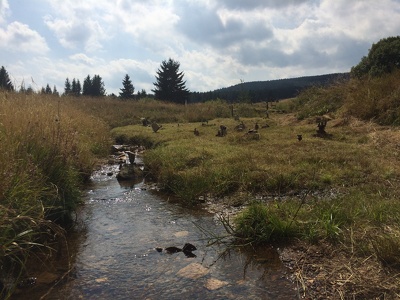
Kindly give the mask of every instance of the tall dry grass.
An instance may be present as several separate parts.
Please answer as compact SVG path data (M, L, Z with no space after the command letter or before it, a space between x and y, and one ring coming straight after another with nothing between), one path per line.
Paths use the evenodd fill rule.
M287 106L289 110L296 112L297 117L300 119L326 114L330 114L338 116L349 116L368 121L372 121L381 125L391 125L396 126L400 125L400 91L399 87L400 83L400 69L389 74L374 78L358 80L359 79L352 79L348 81L335 83L328 87L314 87L304 91L293 101Z
M185 105L160 101L148 98L137 100L131 100L127 101L116 98L109 97L99 98L90 98L62 97L61 101L79 110L103 120L112 128L136 124L141 124L141 118L147 118L152 121L163 123L176 123L199 122L210 120L217 118L228 118L232 116L232 108L234 114L247 117L265 115L265 104L259 104L249 105L241 104L229 105L226 101L219 99L211 100L204 103L197 103Z
M111 142L109 134L109 127L102 121L62 102L60 98L33 94L29 95L1 92L0 97L0 221L0 260L4 268L1 269L0 280L10 272L20 272L32 249L43 248L50 237L63 231L57 224L65 226L72 221L72 213L80 202L80 189L84 181L91 173L96 157L105 155L108 151Z

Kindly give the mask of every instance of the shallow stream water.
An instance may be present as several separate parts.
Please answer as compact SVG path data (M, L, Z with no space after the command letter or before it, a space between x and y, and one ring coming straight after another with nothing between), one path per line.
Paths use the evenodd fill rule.
M240 249L226 250L226 245L207 246L210 236L204 230L220 235L225 234L223 227L215 216L203 210L186 208L161 196L142 182L120 184L115 177L107 173L116 172L116 166L109 166L93 174L92 183L86 192L84 209L78 214L82 229L70 237L70 254L73 259L73 275L49 289L50 285L28 289L19 293L17 299L39 299L46 291L47 295L44 299L280 299L297 299L293 284L287 278L287 271L281 263L275 250L269 247L265 247L256 251ZM155 248L177 247L181 248L186 243L191 243L198 249L193 252L196 257L188 257L182 252L169 254L164 251L158 252Z

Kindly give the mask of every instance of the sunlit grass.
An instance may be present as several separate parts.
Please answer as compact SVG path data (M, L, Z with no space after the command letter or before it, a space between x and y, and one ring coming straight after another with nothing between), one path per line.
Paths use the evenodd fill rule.
M255 123L271 123L270 127L259 129L260 140L247 139L245 132L238 132L233 129L239 123L231 118L210 120L207 127L200 123L164 124L161 130L155 133L149 127L133 125L112 130L114 135L141 136L163 146L150 150L145 157L148 171L163 184L168 182L168 177L188 172L184 177L189 178L189 174L206 174L214 179L214 184L204 190L210 193L222 194L217 189L230 181L229 191L253 189L258 192L286 192L292 189L322 189L332 187L350 187L355 185L372 183L373 185L385 183L388 177L398 178L399 170L396 166L383 163L396 158L390 150L384 153L376 144L379 139L373 129L365 129L364 133L351 133L347 127L332 127L327 129L334 137L329 140L312 137L317 127L314 123L299 123L295 125L281 125L285 118L277 115L275 119L249 118L241 118L248 128L253 128ZM225 138L215 136L221 124L228 126L228 134ZM371 142L359 143L360 136L370 137L373 133L375 137ZM297 134L303 134L303 139L300 143L297 139ZM193 134L195 127L200 131L199 137Z
M0 282L6 276L17 277L23 274L25 262L32 253L41 249L50 250L49 245L56 234L60 239L64 234L62 227L70 226L73 221L72 213L81 202L81 186L88 179L98 158L103 157L108 153L111 143L109 128L103 121L65 104L60 98L41 95L28 95L2 92L0 96L0 243L0 262L2 266L0 273ZM7 292L12 292L14 286L10 285Z
M112 131L113 135L140 136L151 141L156 146L145 153L146 170L165 190L173 193L187 203L195 204L206 196L215 199L229 194L231 199L239 199L244 192L248 201L256 196L260 199L272 199L251 204L238 215L234 223L234 235L244 242L253 244L278 241L288 241L299 238L315 244L321 240L342 244L361 255L375 254L393 265L397 261L392 250L400 238L390 233L390 242L385 232L387 226L399 230L400 208L399 198L400 169L397 163L399 153L397 144L400 138L400 132L392 128L382 128L372 123L349 118L338 118L328 122L326 131L332 135L331 139L314 138L317 128L314 117L298 121L295 115L271 113L269 118L256 116L241 119L248 128L243 132L237 132L233 128L240 123L232 118L216 118L209 121L206 127L199 122L173 123L164 123L162 129L155 133L148 127L138 125L116 128ZM270 126L259 130L260 140L248 139L244 133L256 124ZM220 125L228 126L228 134L224 137L216 137ZM199 137L193 134L195 127L200 131ZM297 140L297 134L302 134L302 141ZM374 235L383 237L365 239Z

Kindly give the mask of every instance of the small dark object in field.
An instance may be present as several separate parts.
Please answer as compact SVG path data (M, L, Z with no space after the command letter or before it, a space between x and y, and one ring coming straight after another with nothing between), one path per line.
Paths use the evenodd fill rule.
M302 135L297 135L298 142L299 141L303 140L302 139Z
M243 124L243 120L241 123L234 127L236 128L233 128L237 131L243 131L246 127L244 123Z
M208 120L203 120L201 125L204 126L208 126Z
M147 127L150 123L150 121L146 118L141 118L142 124L142 125Z
M156 124L158 123L153 122L151 125L151 126L153 130L153 132L154 132L156 133L161 127L162 129L162 125Z
M200 133L199 132L196 127L194 130L194 135L199 136Z
M218 132L216 136L221 137L226 136L227 132L227 127L223 125L220 125L220 130L218 130Z
M332 138L332 134L328 134L325 130L328 121L332 119L331 118L327 116L323 116L321 117L317 117L316 120L318 129L316 133L315 135L314 133L314 137L327 138Z

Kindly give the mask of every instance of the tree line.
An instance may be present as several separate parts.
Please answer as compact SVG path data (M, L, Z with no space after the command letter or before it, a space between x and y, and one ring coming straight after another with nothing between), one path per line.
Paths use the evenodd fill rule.
M127 73L122 81L122 86L118 96L113 94L107 96L117 97L124 100L131 100L149 97L153 97L159 100L179 103L184 104L189 98L190 92L186 87L186 83L183 72L179 71L180 65L179 61L171 59L162 62L156 73L156 81L152 90L154 95L149 94L143 89L135 94L135 89L130 77ZM89 76L88 74L82 85L79 79L74 78L71 80L67 77L64 84L64 91L61 96L73 96L77 97L81 96L98 97L106 96L106 91L104 81L100 75ZM0 89L11 91L17 91L14 86L6 69L2 66L0 70ZM39 93L44 94L60 95L55 85L52 89L48 83L46 87L42 87ZM27 90L23 83L17 92L24 93L35 93L30 86Z
M352 67L350 73L333 74L287 79L244 83L221 89L202 93L189 91L186 87L186 83L183 72L179 70L180 66L179 62L170 58L162 62L155 76L154 89L150 90L155 94L149 94L143 89L135 95L135 89L131 79L127 73L122 81L122 86L118 96L113 94L109 95L125 100L153 97L160 100L183 104L189 102L202 102L212 99L220 98L230 102L248 102L271 101L293 97L300 91L313 85L319 85L328 83L337 78L359 78L381 76L400 68L400 36L383 38L371 47L367 56L363 57L358 65ZM100 97L106 95L105 85L100 75L88 76L84 79L82 86L79 79L66 79L62 96L81 96ZM0 89L14 91L15 89L5 68L2 66L0 70ZM47 94L60 95L54 85L53 89L48 85L41 89L40 93ZM35 91L30 87L26 89L22 83L19 92L31 93Z

